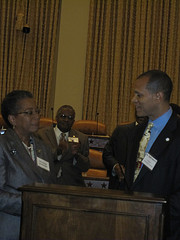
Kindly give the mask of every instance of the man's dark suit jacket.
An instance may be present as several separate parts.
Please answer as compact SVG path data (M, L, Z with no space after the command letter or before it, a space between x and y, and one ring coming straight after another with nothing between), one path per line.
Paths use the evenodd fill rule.
M113 132L113 133L109 141L104 148L103 153L103 161L105 166L107 170L108 176L110 177L109 182L109 188L112 189L119 189L123 190L124 188L124 182L119 182L117 175L113 175L112 172L114 165L118 163L124 166L127 158L127 148L128 138L131 134L132 129L135 127L135 121L134 123L123 125L118 125Z
M89 159L88 157L89 153L89 149L88 136L76 130L72 129L70 130L69 135L70 137L74 136L78 138L81 144L80 145L80 149L78 155L75 157L77 162L74 165L74 157L71 153L71 151L67 151L60 161L57 160L57 148L58 146L56 138L53 127L49 127L45 128L41 128L37 133L39 138L43 140L46 144L50 146L55 157L55 168L56 174L58 177L58 173L61 167L62 173L60 174L62 175L57 178L57 182L60 184L66 185L85 186L85 184L82 176L82 172L86 172L89 169L90 165Z
M133 182L134 175L136 163L136 159L140 141L142 137L147 124L139 125L132 129L131 135L128 139L127 150L127 157L125 165L126 171L125 178L126 176L127 186L128 190L132 191L141 192L146 192L160 195L167 198L168 202L167 208L168 218L166 215L166 228L165 226L166 234L165 232L166 239L180 239L180 120L174 113L171 117L166 125L157 138L151 148L149 152L157 161L155 166L151 172L144 164L135 182Z
M18 240L19 238L20 225L21 207L21 193L17 189L23 185L30 184L35 182L44 183L53 183L53 173L47 171L37 166L33 161L17 135L12 129L8 129L4 135L0 135L0 239L7 240ZM53 170L52 159L53 157L51 151L47 149L46 145L41 141L39 139L33 138L37 156L49 162L50 166L50 170L54 171Z

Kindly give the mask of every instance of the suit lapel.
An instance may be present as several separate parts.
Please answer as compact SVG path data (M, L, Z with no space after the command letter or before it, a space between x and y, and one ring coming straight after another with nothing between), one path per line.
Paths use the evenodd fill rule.
M139 147L139 143L141 139L143 134L146 127L146 123L144 123L136 126L131 130L131 134L128 137L128 144L127 159L125 167L129 170L127 171L126 172L126 181L128 185L128 189L133 183L134 173L136 165L136 161L138 149Z
M173 141L174 135L173 133L177 127L177 118L173 117L175 116L173 115L168 122L165 127L161 132L153 144L149 152L150 156L151 154L158 162L159 157L171 143ZM135 186L145 175L147 173L152 170L147 168L144 164L135 182L134 183ZM162 162L162 159L161 160Z
M76 133L75 130L71 129L69 133L70 138L71 137L76 136L74 137L78 137L77 131Z
M31 170L32 171L39 177L41 178L42 174L41 169L37 167L36 163L34 163L34 162L23 145L21 141L17 135L13 130L9 129L9 134L10 138L9 141L11 148L10 152L12 152L14 156L13 155L14 160L15 158L17 163L18 161L22 167L23 168L27 170L28 168L30 173ZM13 139L13 141L10 140Z
M49 139L49 141L53 146L53 147L57 148L58 144L57 146L57 142L53 127L49 128L47 128L45 133L47 138Z
M135 164L134 159L138 158L137 157L137 152L139 147L139 143L141 139L143 134L146 127L146 124L142 124L144 125L138 125L133 128L135 129L132 129L130 136L128 138L128 155L127 159L128 158L131 165L131 169L132 167L133 165L135 169Z

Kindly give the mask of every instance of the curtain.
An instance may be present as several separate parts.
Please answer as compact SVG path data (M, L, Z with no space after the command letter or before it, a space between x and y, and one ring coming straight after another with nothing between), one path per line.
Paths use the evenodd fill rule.
M166 72L171 78L174 84L174 88L171 101L180 105L180 54L180 0L91 0L90 5L89 24L87 50L84 92L83 119L97 120L106 124L108 133L111 134L114 129L119 122L133 121L135 109L131 101L133 95L133 84L138 75L150 69L159 69Z
M37 105L41 108L43 116L50 116L51 108L54 102L55 72L55 64L56 58L55 51L57 38L57 34L60 15L60 0L0 0L0 67L1 101L7 93L13 90L20 89L31 91L36 99ZM25 26L30 29L30 33L23 33L23 27Z

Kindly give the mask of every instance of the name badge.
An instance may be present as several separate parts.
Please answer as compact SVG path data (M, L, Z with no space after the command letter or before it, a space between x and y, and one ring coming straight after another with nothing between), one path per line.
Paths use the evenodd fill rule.
M72 137L68 137L68 142L79 143L79 138L78 138L74 136Z
M157 162L157 160L148 153L147 153L144 158L142 162L143 164L151 170L153 170L153 169Z
M37 158L37 165L42 168L46 170L46 171L50 171L49 162L46 161L38 157Z

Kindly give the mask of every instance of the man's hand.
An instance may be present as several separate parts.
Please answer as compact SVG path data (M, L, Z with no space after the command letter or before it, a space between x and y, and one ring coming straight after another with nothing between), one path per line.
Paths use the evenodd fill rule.
M123 170L123 173L122 172L120 168L120 165L118 164L117 163L114 167L114 170L117 175L119 179L119 181L122 181L124 179L124 175L122 174L125 173L125 169L124 166L121 165L122 170Z
M76 155L79 151L80 145L80 143L70 142L72 143L69 143L70 148L72 153L72 155Z

